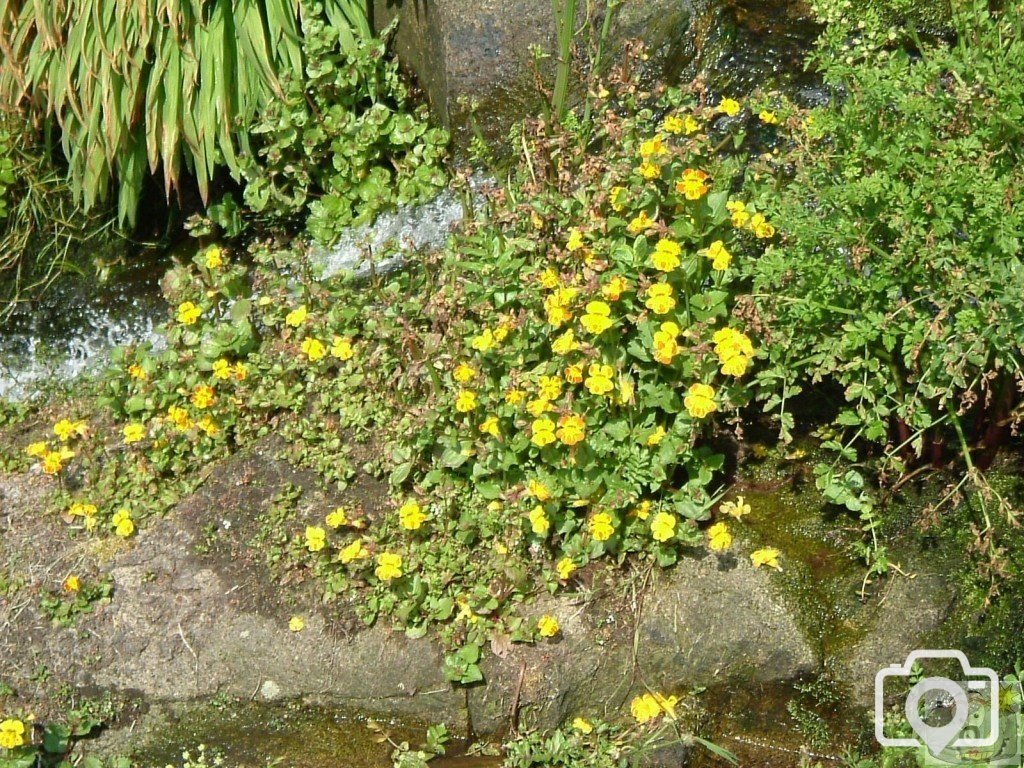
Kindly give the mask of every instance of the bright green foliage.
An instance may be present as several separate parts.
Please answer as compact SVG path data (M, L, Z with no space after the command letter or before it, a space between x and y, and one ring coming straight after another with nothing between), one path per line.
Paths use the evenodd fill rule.
M14 149L11 134L5 130L0 130L0 222L9 215L9 206L10 188L15 182L13 153Z
M205 200L217 165L225 165L237 175L241 168L241 154L250 152L248 137L238 129L248 126L260 109L284 96L280 78L286 74L301 81L304 65L299 22L307 15L326 16L347 49L371 33L362 1L331 0L315 5L296 0L151 0L127 3L112 0L58 0L44 3L27 0L0 0L0 50L6 63L0 71L0 98L8 107L25 104L56 119L77 191L88 208L107 198L113 180L119 185L119 213L122 221L135 221L142 182L147 172L161 172L168 197L188 171L193 173Z
M303 21L303 54L306 60L305 76L283 79L283 97L270 102L252 132L260 138L259 160L246 167L245 203L255 212L281 219L306 220L310 234L319 242L330 243L348 226L372 220L379 211L395 205L420 201L438 192L446 182L440 163L448 140L445 131L428 126L425 107L410 114L407 91L398 73L397 63L387 58L385 41L363 40L349 46L339 39L339 30L314 16Z
M987 442L1004 438L1024 363L1024 269L1020 240L1024 225L1024 46L1018 17L994 18L982 10L962 16L956 45L925 45L918 56L899 50L876 49L866 59L825 58L824 74L841 95L831 107L814 111L793 132L794 149L786 161L795 167L795 178L762 190L762 200L783 232L783 241L749 266L760 311L771 328L770 361L761 378L774 386L785 381L789 396L800 386L830 378L842 385L848 407L839 414L839 425L855 428L857 436L906 450L940 445L945 438L963 444L968 428L959 423L965 412ZM945 420L956 429L945 433L937 426ZM770 408L785 401L773 393Z
M445 347L429 365L435 396L430 417L397 451L396 482L411 476L428 488L446 474L461 478L486 499L501 499L511 520L518 516L523 535L535 545L579 560L649 550L665 565L675 561L680 544L695 540L695 521L710 517L712 481L723 460L707 443L746 401L748 368L755 353L745 320L733 307L735 265L758 247L752 208L734 220L739 202L728 193L739 164L713 156L704 127L715 111L674 93L661 106L672 118L662 126L648 110L627 101L618 105L626 117L604 114L599 141L611 136L601 154L578 163L558 152L578 139L572 133L549 141L537 135L524 138L532 153L523 159L511 195L452 245L444 273L452 291L427 310L448 328ZM669 527L658 537L650 525L660 512ZM687 117L697 126L689 137L683 133Z

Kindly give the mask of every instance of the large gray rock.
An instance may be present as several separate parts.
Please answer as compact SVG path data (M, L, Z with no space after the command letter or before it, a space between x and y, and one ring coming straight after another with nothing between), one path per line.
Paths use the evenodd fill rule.
M502 136L513 121L536 113L542 98L536 84L533 48L546 56L539 68L544 81L550 86L557 47L552 0L374 0L374 25L381 30L396 18L400 21L394 47L400 59L413 71L426 92L434 114L455 132L457 143L465 143L470 102L476 102L481 125L489 139ZM623 0L614 18L605 61L615 59L627 39L642 39L652 52L651 75L673 79L695 63L722 4L719 0ZM604 3L594 3L599 12L589 23L596 39ZM579 27L585 22L586 0L579 0ZM581 41L581 54L589 46Z
M915 649L932 647L935 634L954 610L955 598L954 591L942 575L925 568L918 569L911 567L912 577L894 576L892 582L882 595L874 597L864 609L866 629L864 635L855 643L835 655L831 661L838 673L837 678L847 685L854 703L866 706L873 702L875 676L879 669L894 664L902 664L909 653Z
M534 614L550 613L558 618L563 631L557 640L533 646L515 646L502 658L491 656L483 665L488 684L470 690L469 705L472 725L483 732L498 730L516 710L525 724L550 728L576 715L607 716L628 705L630 698L649 689L669 694L728 680L787 681L817 670L818 658L772 581L772 573L753 568L747 560L710 556L685 558L671 571L653 574L649 586L628 603L601 598L584 604L570 596L551 598L534 607Z

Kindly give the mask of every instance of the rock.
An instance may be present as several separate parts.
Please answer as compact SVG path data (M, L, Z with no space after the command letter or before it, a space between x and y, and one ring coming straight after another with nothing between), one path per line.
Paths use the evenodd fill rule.
M551 0L480 0L471 4L461 0L375 0L373 4L374 26L380 30L396 19L400 20L394 46L401 61L414 72L426 92L434 114L456 133L456 143L464 145L469 135L469 101L476 102L479 122L488 138L504 137L508 128L515 120L536 114L542 98L536 84L533 48L546 55L539 68L549 83L554 66L556 46L555 24ZM613 20L605 61L613 60L626 40L642 38L652 53L650 74L674 80L698 59L703 41L723 4L718 0L623 0ZM585 21L586 2L580 0L578 26ZM590 22L596 34L602 23L599 15ZM578 42L580 48L586 48L588 43Z
M873 617L866 634L858 641L832 659L839 681L845 683L855 704L869 706L873 703L875 677L878 670L891 664L902 664L912 650L931 647L929 637L942 626L953 610L954 596L950 587L942 575L928 570L910 568L914 578L895 576L890 588L880 597L874 598L874 604L864 609L864 613Z
M517 646L503 659L488 657L483 666L488 685L470 689L469 707L472 726L483 733L499 730L515 709L526 726L553 727L576 715L605 716L627 706L632 697L649 689L669 693L732 679L765 681L793 679L817 670L818 658L772 583L771 575L741 560L706 556L685 558L671 571L655 574L639 605L618 605L603 599L580 605L568 596L547 599L533 609L536 616L547 612L559 618L561 632L556 641L532 646Z

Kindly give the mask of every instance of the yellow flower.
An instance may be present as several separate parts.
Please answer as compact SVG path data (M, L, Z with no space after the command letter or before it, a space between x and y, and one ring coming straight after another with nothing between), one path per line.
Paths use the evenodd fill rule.
M574 730L584 735L588 735L592 733L594 729L591 723L583 718L578 717L573 720L572 727Z
M54 475L58 474L63 468L64 464L64 460L60 451L48 451L42 457L42 469L45 474Z
M674 515L668 513L660 512L653 517L650 525L653 538L659 542L667 542L675 536L676 519Z
M557 376L541 376L538 385L538 395L541 399L550 401L558 398L561 393L562 387L562 382L561 377Z
M646 441L646 446L653 447L659 445L666 435L667 433L663 426L658 425L655 429L648 437Z
M192 423L188 413L184 408L173 405L168 408L168 413L167 417L170 422L176 426L178 430L184 432L191 428Z
M196 425L209 437L214 437L220 432L220 428L214 419L209 416L204 416Z
M206 268L211 270L216 269L222 266L224 262L221 248L215 245L207 249L205 256L205 264Z
M640 154L642 158L661 157L668 153L668 149L665 144L663 138L658 135L653 138L642 142L640 148Z
M676 183L676 190L688 200L694 201L698 200L702 197L709 191L709 187L707 183L709 177L707 173L701 170L688 168L684 170L681 180Z
M725 114L730 117L734 117L739 113L741 106L736 100L729 98L725 98L720 103L717 110Z
M740 377L744 375L750 363L750 358L743 356L736 356L722 364L721 370L723 374L736 377Z
M599 396L608 394L614 390L614 385L612 381L614 374L614 370L612 366L604 364L590 364L588 371L588 376L585 383L586 388L593 394Z
M559 287L561 282L558 272L553 267L547 267L541 274L539 278L540 284L546 289L553 290Z
M551 402L543 398L538 398L528 402L526 409L529 414L535 418L539 418L552 409Z
M713 525L708 529L709 547L714 551L724 551L730 548L733 540L732 534L729 531L727 526L724 522L720 522Z
M233 373L234 377L237 381L243 381L248 378L249 371L248 366L242 362L237 362L234 367Z
M349 337L335 336L334 335L330 352L333 357L342 361L350 360L354 355L354 346L352 341Z
M725 247L723 241L717 239L706 249L703 252L706 257L712 260L712 268L716 270L723 271L729 267L731 260L731 255Z
M562 290L546 298L544 304L548 323L557 328L567 322L572 318L572 313L568 310L568 305L563 299Z
M567 366L563 372L564 377L567 382L573 384L578 384L583 381L583 369L582 365L578 364L577 365Z
M564 355L579 348L579 344L575 338L574 331L571 327L552 342L552 353L559 355Z
M25 725L21 720L9 718L0 722L0 747L7 749L14 749L22 746L26 743L25 736Z
M134 521L132 519L130 511L125 508L121 508L113 517L111 522L115 529L115 534L122 538L128 538L134 533L135 529Z
M654 357L656 361L666 365L671 364L675 356L683 350L677 342L677 337L680 331L679 327L676 323L669 321L661 324L660 329L653 334Z
M70 574L65 579L62 586L65 591L71 593L78 592L81 587L80 579L75 574Z
M423 512L419 504L414 500L407 500L399 510L399 519L401 527L407 530L416 530L420 528L427 517Z
M215 402L216 398L215 392L212 387L205 385L199 385L193 391L190 398L193 405L198 409L203 410L210 407Z
M559 633L560 629L559 623L555 617L550 615L543 615L538 621L538 632L541 637L548 638L553 637Z
M470 345L475 351L486 352L495 347L497 344L494 334L491 330L485 328L480 334L472 338Z
M479 431L496 438L500 436L500 428L497 416L491 415L478 425Z
M356 539L340 551L339 556L339 560L344 564L348 564L357 560L369 558L369 552L364 546L361 539Z
M645 500L636 506L631 512L640 520L646 520L649 518L652 504L649 500Z
M298 632L302 631L305 627L305 621L301 617L297 616L293 616L289 621L288 627L291 632Z
M676 135L682 133L685 129L685 121L680 117L673 115L667 115L662 122L662 130L668 133Z
M672 696L668 697L658 694L645 693L633 699L630 707L631 713L638 723L643 724L653 720L664 714L675 719L675 708L679 698Z
M670 272L680 266L681 262L681 248L679 244L669 239L662 238L657 243L651 255L651 261L655 269L664 272Z
M593 515L588 521L588 525L591 535L598 541L605 541L609 539L614 535L615 531L612 518L610 514L605 512L601 512Z
M594 335L599 335L609 328L614 324L610 317L610 308L608 304L602 301L591 301L586 306L586 314L584 314L580 321L586 331Z
M74 502L69 508L67 513L71 516L82 516L86 517L91 516L95 516L98 512L96 505L79 502Z
M554 421L545 417L534 420L531 426L531 439L533 443L539 447L543 447L555 441L555 432L556 426Z
M38 458L43 457L49 451L47 443L43 441L31 443L26 449L26 453L29 457Z
M771 224L767 222L764 216L759 213L755 213L750 219L749 226L757 238L762 239L767 239L773 237L775 233L775 228Z
M689 389L688 393L684 398L684 405L692 418L701 419L718 410L718 406L714 399L715 393L713 388L709 385L701 383L694 383Z
M684 130L685 134L689 136L699 131L700 129L700 124L692 115L688 115L685 119Z
M630 285L628 280L619 275L615 275L608 280L608 282L603 285L601 289L602 296L610 301L616 301L620 299L622 294L629 289Z
M73 437L84 437L87 433L87 425L85 421L77 421L73 422L67 419L62 419L54 425L53 430L55 434L61 442L67 442Z
M307 306L303 305L289 312L286 316L285 321L288 326L295 328L297 328L305 322L308 316Z
M232 365L225 359L222 358L215 361L212 365L212 373L213 377L219 380L228 380L232 375Z
M534 534L540 536L545 536L548 532L550 528L550 521L543 507L538 504L529 513L528 517L531 524L531 529Z
M305 529L305 546L311 552L317 552L323 550L326 544L326 532L324 528L317 526L307 526Z
M333 529L348 525L348 520L346 511L342 507L338 507L333 511L327 514L325 518L326 525Z
M377 566L374 571L377 578L384 582L388 582L394 579L399 578L403 575L401 555L385 552L377 556Z
M563 557L556 563L556 570L560 579L563 580L567 580L578 567L570 557Z
M128 366L128 373L131 378L136 380L143 381L148 380L148 375L144 368L136 363Z
M642 177L647 180L653 180L659 178L661 175L661 168L658 164L647 161L641 163L638 169L639 172Z
M581 232L577 227L570 229L569 237L566 243L566 250L571 253L578 250L584 246L584 241Z
M559 418L557 436L558 440L564 444L569 446L573 446L584 440L586 435L586 429L584 419L576 414L568 414Z
M730 213L733 226L738 228L742 228L750 221L751 215L746 209L745 203L741 201L728 201L725 206Z
M755 551L751 553L750 558L754 567L759 567L766 566L781 571L782 569L778 561L780 554L779 550L771 547L767 547Z
M122 431L124 444L132 444L142 441L146 436L146 429L144 425L140 423L130 423L124 427Z
M526 399L526 392L520 389L510 388L505 395L505 402L508 404L513 406L521 404Z
M470 366L464 363L460 363L453 371L453 377L457 383L466 383L472 380L477 376L477 372Z
M770 125L777 124L778 120L777 116L774 111L768 110L763 110L759 112L759 119L763 122Z
M462 389L458 391L455 402L455 407L458 412L462 413L466 413L475 409L478 405L477 395L474 391Z
M542 502L549 500L551 497L551 491L545 484L537 480L531 478L527 483L526 488L528 493L539 501Z
M184 325L191 325L195 324L202 314L202 310L191 301L187 301L180 304L177 309L177 318L178 322Z
M666 314L672 310L676 305L676 301L673 296L673 290L670 284L664 283L655 283L648 288L645 306L656 314Z
M732 328L726 327L716 331L713 336L716 354L722 362L738 355L753 356L754 350L751 340L743 333Z
M719 509L724 514L734 517L738 520L742 519L744 515L750 515L750 505L745 502L742 496L737 496L735 501L725 501Z
M625 207L628 200L628 191L623 186L613 186L609 193L609 199L613 210L620 213Z
M327 352L325 345L319 340L314 338L305 338L300 345L301 352L306 355L311 362L317 362L321 360L326 356Z
M628 233L636 235L646 231L653 226L653 221L646 212L642 211L627 224Z

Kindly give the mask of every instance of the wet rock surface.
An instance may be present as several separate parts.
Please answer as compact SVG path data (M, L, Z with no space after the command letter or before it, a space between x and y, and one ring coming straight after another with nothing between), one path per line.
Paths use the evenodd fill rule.
M377 0L373 3L375 27L382 29L397 19L399 23L394 45L399 58L416 74L438 119L455 130L457 143L464 144L469 137L470 102L476 102L477 120L489 137L503 136L514 121L536 113L542 97L537 89L537 73L546 81L553 70L556 47L555 25L551 0L483 0L469 4L461 0ZM609 48L613 55L627 40L642 39L652 51L651 74L674 80L697 60L722 0L623 0L610 30ZM586 21L586 3L579 2L578 26ZM595 35L602 25L599 14L588 21ZM534 48L543 58L535 65Z
M5 575L18 574L21 585L0 598L0 653L11 661L3 677L24 699L44 701L61 684L82 691L109 691L155 706L222 697L257 703L313 701L373 715L444 723L459 733L494 734L510 725L552 727L576 716L615 718L627 709L632 697L647 690L684 693L697 685L716 690L792 689L791 681L812 677L826 668L852 690L853 700L863 704L878 667L898 661L943 622L951 607L951 594L941 575L918 570L914 579L900 578L843 620L861 627L842 647L822 645L807 624L807 607L799 599L825 600L826 590L795 594L781 577L799 572L796 560L786 560L787 574L752 567L746 553L751 545L739 540L730 553L689 552L672 568L621 572L597 568L578 592L541 597L523 609L526 616L555 615L563 629L557 638L534 645L494 642L481 661L486 683L457 690L444 680L442 647L429 638L413 640L381 623L367 629L352 606L339 599L325 604L313 578L282 579L269 568L258 538L276 497L287 487L304 488L302 514L319 517L339 502L281 456L284 446L271 438L210 469L205 484L164 519L150 522L133 540L69 536L66 525L48 505L53 482L39 475L0 475L0 519ZM56 590L69 571L94 579L108 573L115 586L112 601L77 619L72 628L55 627L38 608L42 590ZM390 507L385 487L365 482L356 485L362 507L371 519ZM780 518L773 534L781 542L800 542L786 527ZM290 616L306 620L302 632L289 631ZM38 669L46 668L48 682L40 682ZM809 571L811 581L830 570Z

